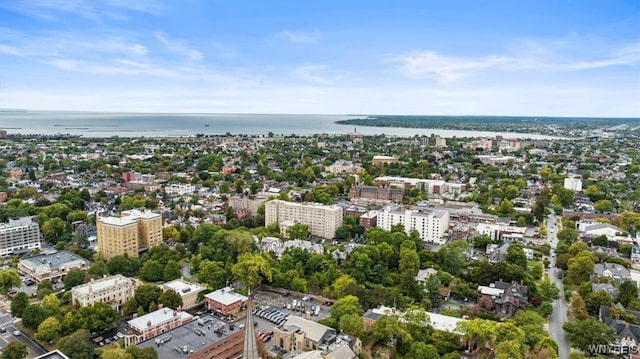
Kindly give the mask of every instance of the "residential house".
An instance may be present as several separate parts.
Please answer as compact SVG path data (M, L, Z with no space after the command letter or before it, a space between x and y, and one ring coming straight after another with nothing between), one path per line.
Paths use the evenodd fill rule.
M604 277L612 279L618 284L622 283L622 282L631 280L631 274L629 270L623 266L619 264L613 263L599 263L595 264L593 273L590 280L594 281L600 277Z
M511 317L517 310L526 308L528 300L528 287L515 281L510 283L501 281L497 281L487 286L478 286L478 302L489 300L493 304L495 313L501 316Z

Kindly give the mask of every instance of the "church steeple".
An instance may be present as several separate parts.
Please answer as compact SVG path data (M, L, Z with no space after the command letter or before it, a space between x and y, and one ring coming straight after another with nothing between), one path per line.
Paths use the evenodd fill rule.
M256 334L255 331L253 315L253 308L251 298L251 292L249 289L247 304L245 324L244 333L244 339L243 352L242 359L260 359Z

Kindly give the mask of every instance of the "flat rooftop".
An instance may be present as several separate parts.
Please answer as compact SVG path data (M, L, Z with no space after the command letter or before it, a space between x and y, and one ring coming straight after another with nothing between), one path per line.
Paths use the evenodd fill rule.
M161 217L161 214L156 213L149 211L130 210L128 211L123 211L120 217L99 217L98 220L103 223L110 225L117 226L123 226L130 225L136 223L141 219L152 219Z
M237 327L232 331L229 330L229 326L224 322L210 315L200 317L200 319L211 320L203 326L198 325L196 320L151 339L136 345L141 348L152 347L156 349L159 358L183 358L188 355L181 350L186 347L189 353L193 350L194 352L214 343L223 340L227 337L239 331ZM157 346L155 340L158 339L166 338L171 335L171 340ZM199 335L194 331L197 329L201 330L205 335ZM220 328L221 337L215 332L216 328Z
M30 268L35 269L40 267L47 270L58 270L62 268L84 264L88 266L90 262L82 257L71 252L63 251L51 250L38 255L26 258L20 259L20 262Z
M111 276L90 281L90 282L72 288L73 293L83 294L88 293L90 288L95 292L99 292L107 288L116 286L116 284L128 283L133 280L122 275L118 274L118 275Z
M184 296L196 292L206 289L198 283L194 283L186 282L180 279L177 279L172 281L162 284L162 286L169 288L177 292L180 296Z
M230 305L239 301L243 301L248 300L248 297L234 292L232 287L227 287L209 293L205 295L205 297L213 300L226 306Z
M174 310L170 308L162 308L155 311L128 321L129 326L141 332L142 332L141 328L143 329L147 327L149 322L151 323L151 326L156 326L162 323L167 322L173 318L174 314ZM186 312L182 311L176 314L182 317L183 320L187 320L189 318L193 316Z

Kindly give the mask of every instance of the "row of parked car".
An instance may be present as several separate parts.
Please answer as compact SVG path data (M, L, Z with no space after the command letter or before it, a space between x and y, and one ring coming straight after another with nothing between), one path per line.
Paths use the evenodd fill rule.
M269 331L267 332L259 332L257 336L259 341L260 340L261 340L266 343L268 341L272 338L273 332L274 331Z
M267 320L277 325L283 324L290 315L291 314L286 314L277 309L272 308L270 309L256 309L253 313L254 315Z

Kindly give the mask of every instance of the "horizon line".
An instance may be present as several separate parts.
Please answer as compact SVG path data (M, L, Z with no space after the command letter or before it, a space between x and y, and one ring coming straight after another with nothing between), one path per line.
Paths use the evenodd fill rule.
M606 116L567 116L545 115L496 115L476 114L472 115L468 114L405 114L395 113L388 114L342 113L287 113L265 112L180 112L170 111L164 112L142 111L116 111L94 110L45 110L23 109L0 108L0 113L17 112L41 112L64 113L80 113L103 114L131 114L146 115L171 114L194 115L291 115L314 116L365 116L369 117L382 116L427 117L462 117L485 118L490 117L501 118L554 118L563 119L561 118L572 119L578 118L587 119L623 119L640 120L640 116L616 116L612 117Z

